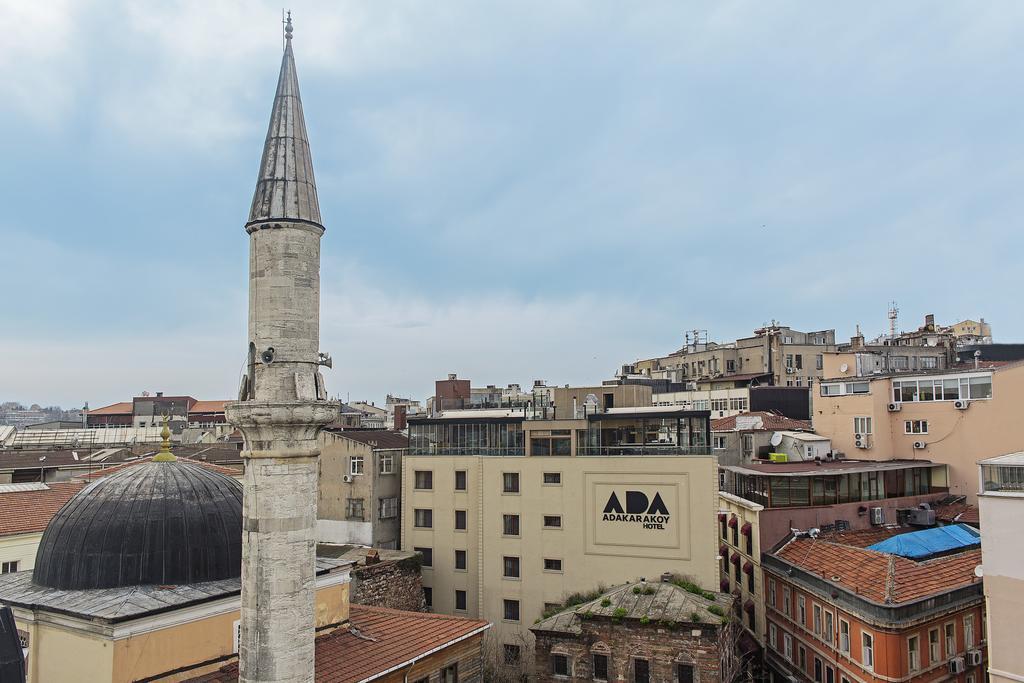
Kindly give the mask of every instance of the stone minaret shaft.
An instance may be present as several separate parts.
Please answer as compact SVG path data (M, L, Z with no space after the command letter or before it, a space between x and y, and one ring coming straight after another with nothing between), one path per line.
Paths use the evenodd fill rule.
M328 401L318 366L325 362L319 351L319 281L321 221L292 48L292 29L290 15L286 27L286 45L254 197L246 229L250 239L248 362L238 401L227 406L227 418L245 437L241 611L241 633L239 649L240 681L314 681L316 504L318 485L319 430L338 416L338 405Z

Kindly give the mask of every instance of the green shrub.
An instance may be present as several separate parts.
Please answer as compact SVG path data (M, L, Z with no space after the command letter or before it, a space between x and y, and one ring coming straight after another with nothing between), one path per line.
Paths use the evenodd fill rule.
M627 614L627 609L620 607L614 610L612 614L612 618L617 621L622 620Z
M700 613L696 611L692 611L690 616L693 623L702 623L702 617Z
M639 586L634 586L632 589L633 594L638 595L642 593L643 589Z
M611 605L611 601L610 599L606 597L601 600L600 605L603 607L607 607Z
M716 604L717 605L712 605L707 608L708 612L717 616L721 617L725 617L725 612L723 608Z
M640 623L645 625L650 623L650 619L648 615L643 615L639 620Z

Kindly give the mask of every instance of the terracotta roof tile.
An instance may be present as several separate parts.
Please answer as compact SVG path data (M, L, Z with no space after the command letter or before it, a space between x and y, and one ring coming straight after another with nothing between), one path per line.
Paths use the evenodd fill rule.
M133 402L118 402L118 403L87 411L89 415L110 415L133 414Z
M388 449L397 448L409 448L409 438L400 431L392 430L362 430L344 429L329 432L339 438L344 438L368 445L374 448Z
M47 490L20 491L0 493L0 536L44 531L50 521L63 505L85 486L85 482L56 482L47 484Z
M354 683L367 680L396 666L407 663L431 651L472 635L490 627L487 621L438 614L402 611L384 608L352 605L350 613L350 628L340 628L316 639L315 672L318 683ZM192 679L193 683L223 683L238 681L238 664L234 663L210 674Z
M793 419L780 414L766 411L755 411L733 416L716 419L711 421L711 430L720 432L736 430L737 417L760 417L762 421L761 431L811 431L812 427L809 421Z
M210 412L217 413L223 413L225 410L225 404L232 401L227 400L197 400L189 409L188 413L206 413Z

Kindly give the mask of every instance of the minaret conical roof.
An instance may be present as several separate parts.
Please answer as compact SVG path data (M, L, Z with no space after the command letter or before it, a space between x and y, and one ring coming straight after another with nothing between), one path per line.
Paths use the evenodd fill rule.
M247 227L268 221L283 220L307 222L322 226L310 151L301 101L292 45L292 24L289 16L285 31L286 41L278 83Z

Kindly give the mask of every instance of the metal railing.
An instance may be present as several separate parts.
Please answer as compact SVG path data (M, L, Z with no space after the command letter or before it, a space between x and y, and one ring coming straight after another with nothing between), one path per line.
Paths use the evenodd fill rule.
M461 447L439 446L430 446L428 447L412 447L408 448L408 454L414 456L525 456L525 447Z
M670 455L674 456L681 455L706 456L711 454L711 448L707 446L694 446L675 444L620 444L622 445L599 446L582 446L578 448L578 456L627 456Z

